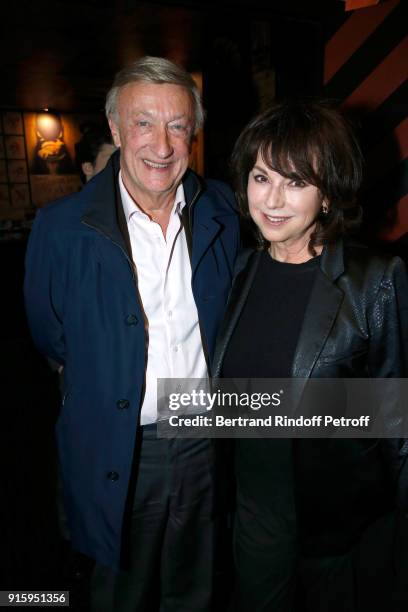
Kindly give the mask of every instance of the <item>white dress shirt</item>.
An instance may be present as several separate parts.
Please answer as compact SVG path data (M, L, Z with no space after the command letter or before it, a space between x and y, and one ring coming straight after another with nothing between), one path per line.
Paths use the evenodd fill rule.
M136 268L139 294L144 309L147 341L147 360L145 393L141 409L141 425L152 423L157 421L157 378L206 378L208 374L202 344L198 318L198 314L191 287L191 267L185 232L181 222L181 212L186 203L182 184L178 187L165 238L159 224L151 220L137 205L128 192L119 173L120 191L128 228L134 264Z

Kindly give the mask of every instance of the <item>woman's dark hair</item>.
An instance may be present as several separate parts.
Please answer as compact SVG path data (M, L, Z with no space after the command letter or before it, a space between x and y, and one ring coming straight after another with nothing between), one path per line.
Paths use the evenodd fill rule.
M362 180L362 155L353 130L342 114L327 101L290 100L276 104L255 118L246 126L236 142L232 155L231 164L236 194L240 211L244 217L249 218L247 192L248 176L256 162L259 151L266 166L287 178L303 180L317 187L329 206L328 214L319 214L317 225L309 244L309 251L314 255L314 246L328 244L360 224L361 209L357 202L357 196ZM258 230L257 237L261 248L265 248L267 243Z
M83 182L86 183L86 178L82 170L82 164L88 162L94 165L98 154L105 144L113 144L111 132L107 124L97 123L87 123L80 126L81 131L83 135L80 141L75 144L75 154L77 167Z

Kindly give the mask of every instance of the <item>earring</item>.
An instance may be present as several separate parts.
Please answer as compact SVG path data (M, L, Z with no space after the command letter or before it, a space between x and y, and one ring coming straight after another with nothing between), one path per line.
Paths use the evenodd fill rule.
M327 215L329 211L328 207L326 203L323 203L322 206L322 213L325 215Z

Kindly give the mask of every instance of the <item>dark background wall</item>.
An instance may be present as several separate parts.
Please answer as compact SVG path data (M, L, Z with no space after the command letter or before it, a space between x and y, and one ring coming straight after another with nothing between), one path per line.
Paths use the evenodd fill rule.
M342 101L342 105L355 119L366 160L366 180L362 198L365 210L365 232L367 237L373 240L379 237L389 240L400 239L408 230L408 121L407 116L408 94L408 42L407 29L408 15L407 4L396 0L390 0L374 7L354 12L341 24L327 41L325 48L324 95L335 97Z
M342 0L222 0L183 1L169 0L137 2L133 0L63 0L34 3L25 0L4 8L0 46L0 71L2 86L0 108L38 111L46 107L62 112L98 113L102 111L106 92L116 71L125 64L144 54L163 55L184 65L188 70L202 72L204 103L208 114L204 133L206 174L226 179L228 157L235 139L243 125L259 107L259 92L256 85L256 73L268 67L275 74L271 95L325 95L339 100L356 117L368 163L365 203L371 232L393 241L408 231L407 181L407 137L408 68L407 3L400 0L385 0L372 7L347 12ZM262 58L256 53L262 47Z

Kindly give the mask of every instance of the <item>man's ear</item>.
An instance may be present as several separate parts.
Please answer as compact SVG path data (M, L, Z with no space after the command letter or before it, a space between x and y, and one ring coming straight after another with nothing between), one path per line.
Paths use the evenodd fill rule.
M121 146L120 139L120 134L118 126L111 116L108 119L109 126L112 134L113 141L116 147L120 147Z
M85 176L87 181L88 181L93 177L94 173L94 168L92 163L90 162L85 162L81 164L82 173L83 172Z

